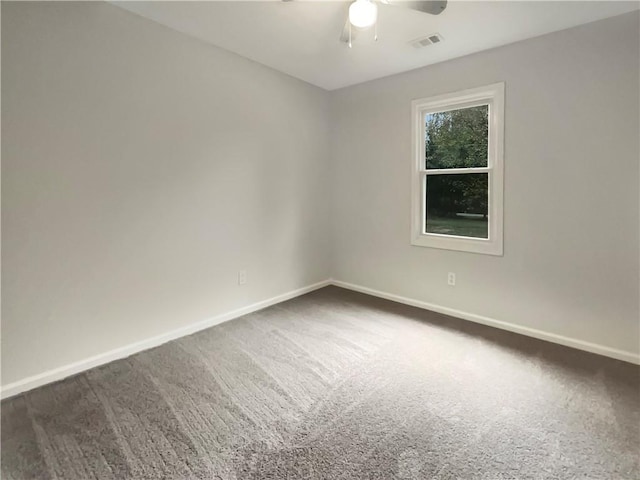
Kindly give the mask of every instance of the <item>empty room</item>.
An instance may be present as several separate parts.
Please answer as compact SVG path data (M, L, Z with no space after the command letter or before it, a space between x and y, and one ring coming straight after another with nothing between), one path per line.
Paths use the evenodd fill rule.
M2 479L434 480L640 480L640 1L537 1L263 0L259 1L1 1L1 475Z

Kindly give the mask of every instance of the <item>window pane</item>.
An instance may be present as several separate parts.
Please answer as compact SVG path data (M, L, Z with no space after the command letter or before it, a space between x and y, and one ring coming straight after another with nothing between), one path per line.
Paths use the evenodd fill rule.
M430 233L481 238L488 238L488 173L475 173L471 174L460 174L426 175L426 233Z
M488 149L488 105L479 106L429 114L425 114L425 156L427 169L458 168L487 167Z

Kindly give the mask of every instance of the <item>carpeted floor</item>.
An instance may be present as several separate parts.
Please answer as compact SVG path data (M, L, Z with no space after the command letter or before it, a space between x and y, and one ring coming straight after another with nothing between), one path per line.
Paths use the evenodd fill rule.
M307 295L2 402L2 479L176 478L225 479L640 479L640 392L639 367L332 287Z

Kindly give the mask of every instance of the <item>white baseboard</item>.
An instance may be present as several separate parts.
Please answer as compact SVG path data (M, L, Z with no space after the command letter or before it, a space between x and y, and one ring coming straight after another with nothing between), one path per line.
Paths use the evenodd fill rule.
M302 295L326 286L330 285L330 281L326 280L308 286L285 293L220 315L194 323L166 333L93 356L83 360L60 367L2 386L0 395L2 399L8 398L32 389L54 382L115 360L127 357L145 350L159 346L172 340L180 338L242 316Z
M434 304L384 292L358 285L332 279L330 284L343 288L420 308L485 325L505 330L554 343L636 364L640 364L640 355L635 353L621 350L560 335L514 324Z
M358 285L331 279L298 289L225 313L154 337L106 352L11 383L1 388L0 398L5 399L44 385L54 382L115 360L123 358L228 321L327 286L332 285L408 305L444 314L535 338L640 365L640 355L634 353L522 326L438 305L384 292Z

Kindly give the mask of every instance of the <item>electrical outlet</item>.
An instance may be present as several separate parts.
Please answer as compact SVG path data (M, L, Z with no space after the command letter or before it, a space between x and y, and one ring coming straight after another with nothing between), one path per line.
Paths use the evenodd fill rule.
M449 272L447 278L447 282L449 286L455 286L456 282L456 277L455 273L451 272Z
M247 271L245 270L240 270L238 273L238 285L243 285L247 283Z

